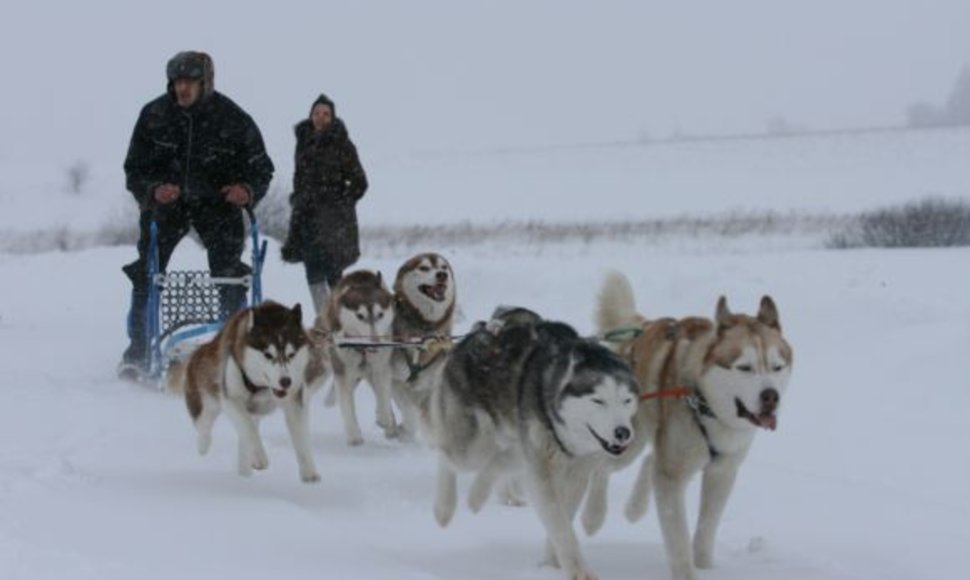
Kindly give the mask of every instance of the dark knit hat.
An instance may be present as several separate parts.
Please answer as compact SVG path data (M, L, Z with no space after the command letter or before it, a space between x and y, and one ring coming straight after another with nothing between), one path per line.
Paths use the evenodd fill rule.
M214 66L211 58L207 53L196 51L184 51L178 53L169 60L166 67L167 78L170 90L175 80L181 79L202 80L203 95L208 96L214 91Z

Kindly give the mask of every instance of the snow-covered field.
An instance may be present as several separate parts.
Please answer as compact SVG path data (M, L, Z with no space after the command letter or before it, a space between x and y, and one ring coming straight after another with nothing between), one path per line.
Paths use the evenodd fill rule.
M226 419L219 420L210 456L196 455L193 431L181 400L117 381L112 373L125 343L123 325L129 287L117 268L133 256L131 247L0 257L0 372L5 402L0 408L0 578L12 580L266 578L560 579L559 571L539 567L544 531L532 510L492 504L475 517L462 505L450 529L438 529L431 512L435 460L432 451L383 440L372 420L364 421L366 444L356 449L344 446L338 412L314 401L312 446L323 478L317 485L302 485L280 415L263 422L271 468L245 480L234 473L235 435ZM610 267L630 274L644 314L709 314L723 292L736 310L752 310L764 292L777 299L786 333L796 349L795 372L776 432L760 434L729 504L717 545L717 567L700 575L708 579L949 579L965 576L969 510L970 458L966 451L966 409L970 404L965 358L970 338L970 250L835 251L765 247L757 240L728 252L625 246L617 244L525 247L509 255L487 248L428 248L446 253L456 268L462 317L459 332L501 303L522 304L591 332L591 307L600 277ZM664 578L668 572L655 515L633 526L620 513L634 473L626 471L613 479L611 513L600 535L580 540L591 567L605 579ZM264 277L267 295L284 302L308 302L301 269L278 263L274 244ZM183 267L200 263L202 252L185 242L173 260ZM360 262L391 275L407 254ZM372 418L372 396L367 388L358 390L361 418Z
M363 144L360 152L372 186L358 208L362 226L413 224L493 223L507 221L641 220L686 215L706 215L751 210L799 211L808 213L855 212L903 203L928 195L970 198L970 127L892 133L693 143L663 143L601 147L544 148L506 152L412 154L390 159L369 159ZM125 191L120 157L114 165L93 165L82 193L67 193L67 168L13 164L0 157L0 245L11 235L51 229L79 233L95 232L111 224L136 222L131 195ZM292 172L288 151L270 151L278 168L270 195L287 195Z

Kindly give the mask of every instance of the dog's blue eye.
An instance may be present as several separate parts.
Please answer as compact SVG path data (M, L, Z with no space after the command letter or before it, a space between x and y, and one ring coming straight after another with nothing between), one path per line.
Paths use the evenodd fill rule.
M784 369L784 365L775 365L772 367L772 371L775 372L779 372Z
M593 398L592 401L594 403L598 405L605 406L605 401L601 399L597 398Z
M739 371L747 373L752 372L753 368L752 365L746 364L742 364L744 365L739 365L736 367Z
M269 353L265 353L264 351L264 355L267 360L273 360L273 356Z

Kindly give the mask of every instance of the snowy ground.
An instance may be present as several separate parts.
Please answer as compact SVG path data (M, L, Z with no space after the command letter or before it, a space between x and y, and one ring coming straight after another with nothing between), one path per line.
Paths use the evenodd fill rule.
M338 413L316 400L312 410L313 448L323 479L318 485L302 485L280 415L263 422L271 467L247 480L234 474L235 435L225 418L218 423L211 455L200 458L194 449L194 434L181 401L117 381L112 374L124 344L123 323L128 287L118 268L133 256L130 247L26 256L0 255L0 373L6 398L0 409L0 577L6 580L228 578L556 579L560 572L538 566L543 546L543 529L532 510L491 504L475 517L462 505L450 529L438 529L431 514L435 456L428 450L385 441L371 419L373 397L366 388L358 391L367 442L353 450L343 444ZM759 435L726 513L717 545L717 566L700 577L727 580L951 579L966 575L970 473L965 428L970 396L964 362L970 338L970 250L842 251L752 246L728 252L613 245L521 248L511 258L490 249L433 248L450 257L457 272L462 331L501 302L522 304L591 332L591 303L604 270L617 267L631 275L644 314L709 314L723 292L736 310L752 310L763 292L775 296L787 335L796 349L795 370L777 432ZM634 473L626 471L613 479L611 513L601 534L580 541L591 566L604 579L665 578L668 574L658 527L652 512L641 524L629 525L620 513ZM287 303L308 301L300 269L269 259L265 276L267 295ZM175 264L196 265L202 253L186 242L175 256ZM406 255L361 262L391 275Z

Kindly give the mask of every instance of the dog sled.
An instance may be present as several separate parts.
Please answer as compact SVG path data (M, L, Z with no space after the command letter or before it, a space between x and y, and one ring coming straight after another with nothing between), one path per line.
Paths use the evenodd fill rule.
M158 383L171 360L186 356L202 338L216 333L236 308L224 303L227 289L241 286L246 290L244 303L238 306L253 306L262 302L262 270L268 243L260 238L258 223L252 208L246 207L246 213L249 219L251 243L251 273L237 277L214 277L206 270L170 270L162 273L159 268L157 223L153 222L150 227L149 259L148 266L149 292L146 311L147 367L143 379L150 383Z

